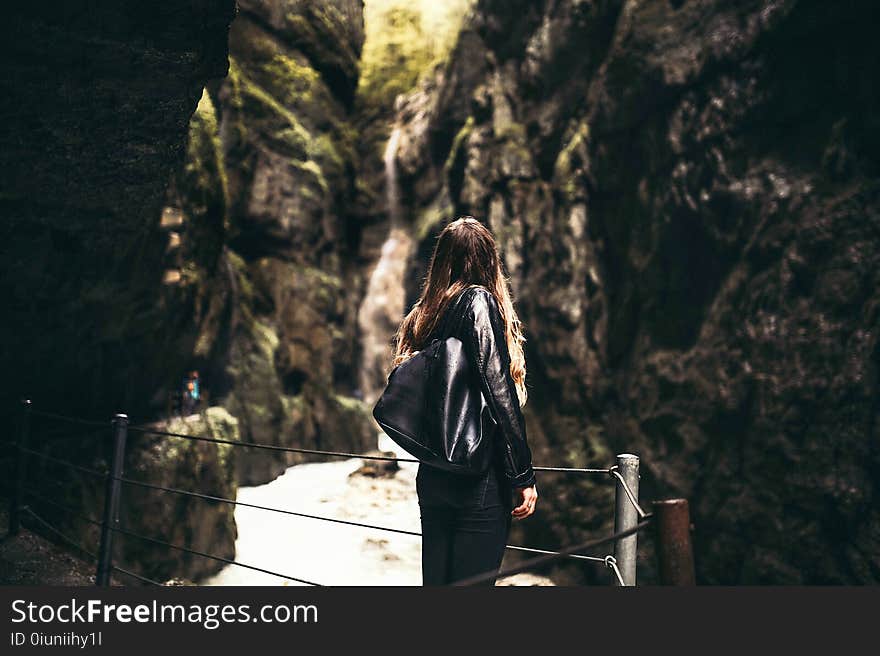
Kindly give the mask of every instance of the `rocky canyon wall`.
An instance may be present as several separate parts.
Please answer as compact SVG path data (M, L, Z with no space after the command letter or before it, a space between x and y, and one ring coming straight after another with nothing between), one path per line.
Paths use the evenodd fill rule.
M136 424L150 419L192 351L189 300L165 282L166 237L159 222L169 178L186 161L188 126L206 83L226 76L228 27L235 13L235 0L163 1L147 3L116 1L21 3L5 12L0 34L0 165L5 173L0 178L0 289L3 305L0 396L6 441L17 435L19 398L31 397L34 409L108 421L101 432L64 422L33 418L31 447L100 471L110 461L110 415L125 410ZM58 506L28 498L34 511L90 549L96 549L94 527L63 508L72 506L82 516L98 517L103 501L103 480L34 456L29 464L28 484ZM219 493L235 494L234 461L225 460L214 444L190 449L171 444L153 449L131 437L128 466L147 480L183 487L198 479ZM188 546L197 544L227 555L233 547L235 530L230 508L202 508L200 517L182 512L169 529L167 515L149 512L150 497L127 490L122 499L127 529L150 534L160 525ZM166 566L150 572L156 576L195 576L210 569L210 562L186 566L179 554L164 552ZM129 540L120 549L121 562L140 570L152 564L143 545ZM198 527L213 524L218 530L200 531Z
M691 499L698 575L701 583L865 583L879 579L877 498L880 461L877 448L880 206L877 58L870 31L878 10L869 2L568 1L508 2L480 1L445 69L408 98L398 117L406 124L397 157L412 229L422 239L420 270L443 218L468 212L484 219L497 235L526 329L530 396L525 412L537 464L607 465L616 452L632 451L642 456L642 499L681 496ZM553 548L611 529L612 487L605 482L545 476L543 508L528 528L528 543ZM648 539L639 568L646 582L655 576ZM568 575L604 581L606 575L577 571ZM412 298L421 280L414 274L408 282Z
M172 343L182 322L167 306L160 265L164 247L157 223L170 174L186 157L187 125L208 80L225 76L227 69L227 32L235 7L234 0L194 0L187 2L42 2L17 5L3 21L0 165L3 169L0 209L3 215L0 260L0 293L4 297L2 398L6 407L23 395L33 395L35 403L88 416L106 417L122 408L142 417L157 384L189 345Z
M0 200L4 214L3 293L7 301L3 399L12 426L18 397L32 396L35 409L103 419L123 409L137 425L166 417L186 371L199 369L210 409L204 417L157 425L173 432L202 433L261 444L360 452L376 446L368 406L358 399L356 322L363 277L355 255L360 231L345 212L355 191L356 135L350 124L363 37L363 3L352 0L329 2L231 0L227 2L95 3L40 4L15 10L4 27L3 163L6 170ZM237 484L266 482L306 456L266 451L225 449L132 433L126 466L150 483L234 498ZM126 489L122 508L130 529L188 547L231 557L236 532L231 507L192 503L150 491ZM122 562L155 578L202 576L216 569L216 563L128 540L121 547ZM65 490L57 497L93 516L102 501L102 484L36 463L34 469ZM37 422L33 432L37 448L57 454L79 444L71 459L99 470L109 462L110 440L44 443L59 427ZM42 508L72 536L90 544L94 529Z
M183 286L204 310L195 316L197 338L191 363L202 371L213 396L239 420L242 440L262 444L359 452L376 446L368 407L357 398L356 320L362 274L355 259L359 229L345 211L355 191L356 135L349 122L363 38L362 4L351 0L324 3L239 0L239 13L230 31L230 71L226 79L210 88L191 126L191 156L169 191L168 207L181 213L178 261ZM244 449L237 460L241 483L268 482L303 456ZM193 143L203 143L211 157L200 156ZM205 238L213 225L218 239Z

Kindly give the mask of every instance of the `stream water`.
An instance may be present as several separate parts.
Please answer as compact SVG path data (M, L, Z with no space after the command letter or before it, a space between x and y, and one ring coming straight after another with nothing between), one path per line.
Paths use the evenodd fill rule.
M235 514L238 530L236 561L317 583L333 586L421 586L421 537L413 536L306 518L285 515L237 505ZM237 500L310 514L416 532L421 530L415 483L418 464L404 462L393 476L375 478L354 473L362 466L363 460L351 459L346 461L295 465L272 482L260 486L239 488ZM303 583L228 564L217 574L203 581L201 585L236 585L297 586ZM499 580L498 585L527 586L548 586L554 583L544 576L525 573ZM411 457L386 436L380 433L379 448L405 458Z
M342 586L421 585L420 555L421 543L418 537L287 515L237 505L235 514L238 530L236 561L326 585ZM295 465L269 484L239 488L237 500L315 515L420 532L419 512L415 488L416 463L400 463L400 470L392 477L376 478L353 474L364 463L359 458L346 461ZM229 564L216 575L204 581L201 585L302 585L297 582ZM379 439L380 449L408 457L384 433Z

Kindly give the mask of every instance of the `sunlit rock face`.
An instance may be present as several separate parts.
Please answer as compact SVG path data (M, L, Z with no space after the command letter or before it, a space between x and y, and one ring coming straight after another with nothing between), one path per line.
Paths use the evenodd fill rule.
M359 229L344 212L355 189L355 135L348 122L358 72L357 63L363 41L362 3L350 1L323 3L242 1L229 35L230 67L228 78L209 89L214 121L203 133L218 146L222 176L208 186L223 195L220 220L200 212L192 199L198 177L182 181L175 202L186 207L195 244L204 242L196 233L207 225L223 225L218 265L206 264L207 253L190 250L184 260L207 275L202 294L207 311L202 314L195 358L208 370L211 388L239 421L243 441L270 445L360 451L376 446L368 407L357 399L355 336L359 289L362 276L354 256ZM252 484L271 480L298 458L291 454L244 450L238 460L239 481ZM203 168L203 160L190 160L195 168Z
M399 155L402 189L430 244L445 215L468 213L483 218L497 234L527 331L530 400L525 410L537 465L609 465L618 451L642 456L642 499L683 496L691 499L698 577L702 583L854 583L880 580L876 542L880 529L875 496L879 462L877 448L880 183L878 179L877 51L869 31L877 12L865 2L834 6L813 2L502 2L480 1L443 73L408 99L399 116L406 124ZM528 522L528 542L558 547L611 528L613 492L608 481L544 476L538 482L546 491L540 514ZM647 539L639 572L645 582L656 576ZM605 572L582 572L585 579L605 581Z

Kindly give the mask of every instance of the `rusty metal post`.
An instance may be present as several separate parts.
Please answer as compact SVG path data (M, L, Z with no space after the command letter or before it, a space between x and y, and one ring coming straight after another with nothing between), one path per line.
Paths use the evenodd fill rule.
M614 554L624 586L636 586L637 532L620 539L615 542ZM639 513L630 500L620 480L616 479L616 490L615 533L632 528L639 523ZM617 471L625 482L636 501L638 501L639 487L639 457L632 454L618 454L617 459Z
M111 468L106 480L103 519L101 530L100 543L96 576L96 586L109 586L112 568L112 557L114 530L117 526L119 518L119 506L121 483L120 479L123 473L124 458L127 435L128 416L124 414L116 414L113 421L115 431L113 452Z
M8 535L13 536L18 534L21 526L21 511L24 499L24 483L26 479L26 472L28 457L24 449L28 448L30 435L30 423L32 404L29 399L23 399L22 404L22 412L20 429L16 452L14 487L10 496Z
M689 505L687 499L670 499L654 502L653 509L657 537L656 546L660 581L661 585L686 586L695 586L695 571L690 532L690 524Z

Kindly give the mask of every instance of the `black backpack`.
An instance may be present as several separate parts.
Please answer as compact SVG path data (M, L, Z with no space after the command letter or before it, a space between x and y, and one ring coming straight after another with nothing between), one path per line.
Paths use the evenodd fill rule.
M465 292L461 292L451 305L436 336L429 344L393 369L389 374L386 387L373 409L372 415L384 432L397 444L421 462L440 469L465 474L481 475L492 461L491 436L497 425L483 394L478 377L461 340L442 332L457 311Z

